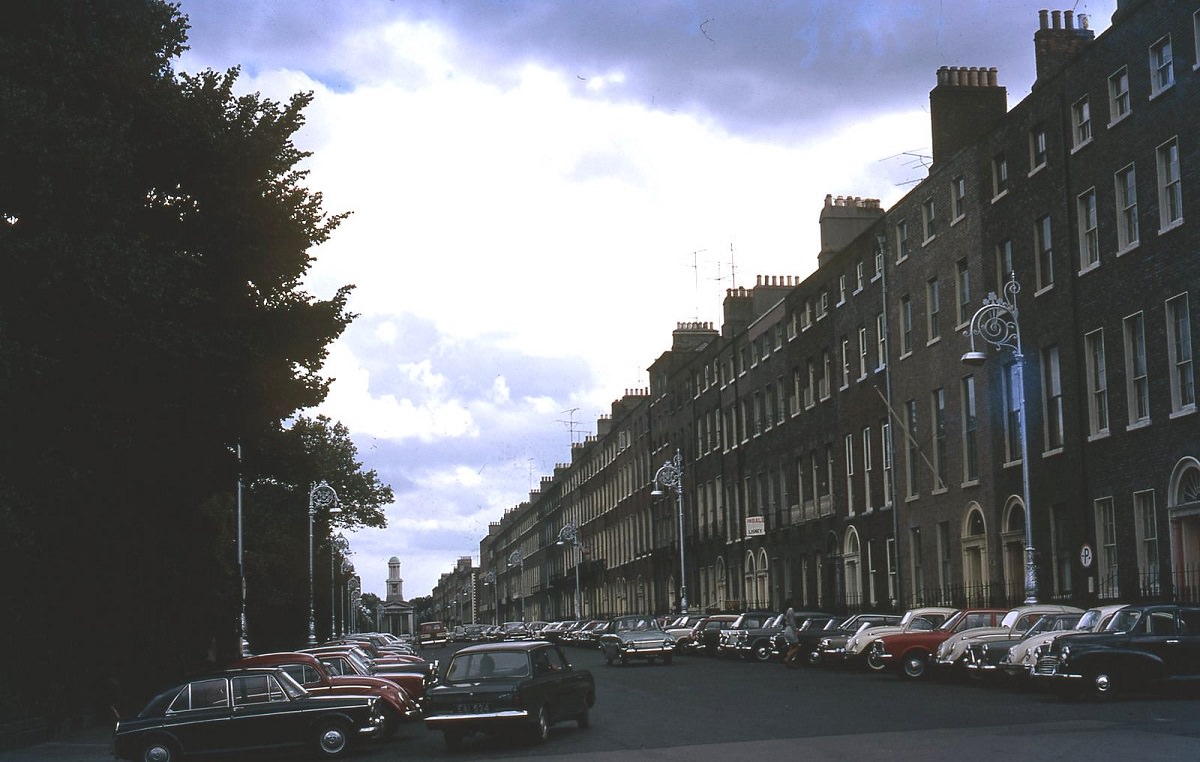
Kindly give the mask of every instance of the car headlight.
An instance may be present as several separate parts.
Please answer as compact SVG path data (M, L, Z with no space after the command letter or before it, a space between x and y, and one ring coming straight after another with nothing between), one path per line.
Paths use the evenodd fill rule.
M818 642L818 647L825 649L829 648L831 644L830 638L823 638Z
M1060 652L1060 661L1065 663L1069 660L1070 656L1070 646L1063 646Z

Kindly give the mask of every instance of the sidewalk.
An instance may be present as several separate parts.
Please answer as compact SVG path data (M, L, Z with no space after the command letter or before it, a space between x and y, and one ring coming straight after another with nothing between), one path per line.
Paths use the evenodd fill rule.
M55 738L23 748L0 751L0 762L109 762L113 759L111 751L112 727L105 725L93 725L88 727L61 733Z

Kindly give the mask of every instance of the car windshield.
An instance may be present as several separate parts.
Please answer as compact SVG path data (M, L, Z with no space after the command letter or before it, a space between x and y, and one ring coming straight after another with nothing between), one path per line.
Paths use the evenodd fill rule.
M489 651L483 652L460 653L455 656L447 672L447 679L452 681L501 677L526 677L530 674L527 654L523 651Z
M1111 619L1105 630L1112 632L1130 632L1135 631L1142 612L1135 610L1126 609L1119 612Z
M644 631L659 630L660 628L655 620L646 618L629 618L616 621L616 629L618 632L625 631Z

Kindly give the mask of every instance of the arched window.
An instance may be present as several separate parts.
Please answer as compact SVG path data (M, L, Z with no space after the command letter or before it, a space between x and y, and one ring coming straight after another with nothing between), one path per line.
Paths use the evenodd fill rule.
M1024 599L1025 561L1024 557L1025 533L1025 512L1021 501L1014 496L1009 499L1004 512L1004 525L1001 537L1004 581L1006 598L1010 601L1019 601Z
M757 587L756 583L757 569L757 560L753 550L748 550L745 555L743 588L745 592L746 601L745 608L754 608L760 605L757 596Z
M769 573L769 566L767 554L765 549L760 549L756 573L756 597L759 606L766 608L770 606L769 595L769 585L768 581Z
M847 529L842 550L842 559L845 603L848 608L856 608L862 604L861 566L861 547L858 533L855 527L851 526Z

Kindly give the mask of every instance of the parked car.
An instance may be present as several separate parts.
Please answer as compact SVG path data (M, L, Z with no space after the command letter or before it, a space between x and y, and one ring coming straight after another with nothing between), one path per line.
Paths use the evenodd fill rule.
M1117 612L1106 631L1064 635L1055 640L1038 663L1032 676L1039 682L1049 685L1060 693L1104 697L1119 691L1154 687L1171 682L1195 681L1200 679L1200 605L1152 604L1127 606Z
M445 645L448 641L448 635L447 628L444 622L438 621L429 621L418 624L418 642L421 647L431 647Z
M429 710L424 722L429 729L442 731L448 751L458 749L468 733L528 733L536 742L543 742L549 737L551 725L562 720L575 720L582 729L589 726L590 710L595 702L595 683L590 670L573 668L558 645L542 641L519 641L466 646L454 655L447 669L444 682L430 691Z
M1113 604L1087 610L1072 630L1046 632L1029 638L1011 647L999 662L998 669L1009 681L1020 686L1028 680L1040 656L1047 651L1050 644L1062 635L1075 632L1099 632L1105 630L1117 612L1123 608L1125 604Z
M431 676L428 671L401 671L373 674L371 664L352 649L338 651L316 649L310 650L306 649L301 653L309 653L318 659L331 676L377 677L393 683L405 690L408 695L420 705L424 706L427 689L436 683L436 676Z
M617 662L624 665L633 659L643 659L652 664L660 658L665 665L671 665L675 647L675 639L664 631L655 618L647 616L626 616L613 619L598 631L597 641L606 661L610 666Z
M172 687L155 696L135 718L119 720L114 733L112 749L116 758L149 762L174 762L188 756L221 754L236 755L252 750L310 748L323 758L339 758L345 755L356 740L378 736L385 722L378 697L363 695L314 695L305 690L282 669L261 667L223 670Z
M531 638L530 631L527 624L523 621L505 622L502 626L502 640L526 640Z
M915 631L886 634L873 640L871 658L876 659L905 678L920 679L928 675L929 660L940 644L957 633L973 628L996 626L1007 612L1002 609L965 609L958 612L939 627L930 631Z
M781 612L773 611L759 610L745 612L741 614L732 622L721 629L718 641L717 654L721 656L739 656L748 655L749 651L748 630L759 631L768 626L770 622L779 620L782 616Z
M993 636L1020 636L1037 622L1043 615L1069 613L1082 616L1083 610L1075 607L1056 604L1028 604L1015 607L1006 612L1000 622L994 625L977 627L959 631L940 643L929 664L944 675L965 673L965 659L967 647L981 638Z
M1046 613L1024 632L1011 631L1006 633L988 634L972 639L966 643L963 664L965 673L972 678L978 680L992 679L1000 675L1000 663L1012 648L1030 639L1037 639L1048 634L1075 631L1083 613Z
M717 655L721 632L721 630L735 622L739 615L731 614L719 614L707 616L702 622L697 624L692 636L691 643L692 650L712 656Z
M841 665L845 645L854 634L871 628L897 624L901 619L901 614L863 613L850 616L839 621L832 620L824 627L810 634L806 632L798 633L806 664L813 666L830 663ZM809 645L815 638L815 645Z
M598 632L607 624L607 620L591 620L572 632L573 637L571 641L573 644L585 647L596 647L597 643Z
M869 628L853 635L847 640L842 657L843 665L852 667L863 666L872 671L880 671L886 668L886 664L870 658L872 642L883 635L902 632L929 631L935 629L956 613L959 609L937 606L928 606L909 609L897 624Z
M694 626L706 618L701 614L685 614L676 618L664 627L665 631L676 639L676 651L684 651L688 649L693 633Z
M400 724L421 718L421 708L419 703L397 684L382 678L354 675L331 675L323 664L313 655L296 652L282 652L240 658L233 666L240 667L279 667L311 694L358 695L372 695L381 699L385 722L379 737L387 738L394 734Z

